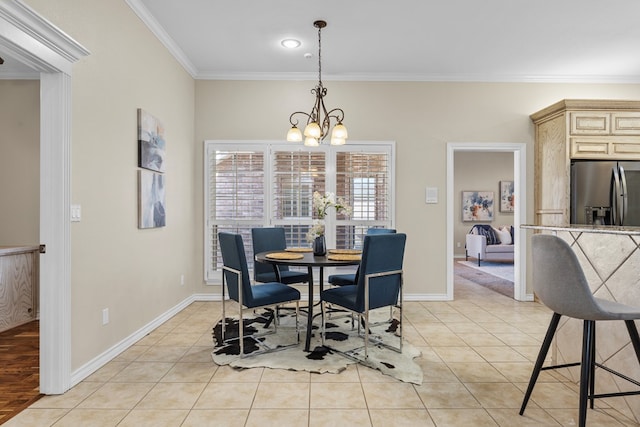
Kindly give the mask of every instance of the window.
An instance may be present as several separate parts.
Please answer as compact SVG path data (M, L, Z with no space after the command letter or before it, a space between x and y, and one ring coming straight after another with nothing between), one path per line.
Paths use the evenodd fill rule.
M361 248L363 236L370 227L393 227L393 143L353 143L339 147L323 146L311 149L289 144L205 141L205 278L208 283L217 283L220 278L219 270L222 263L218 246L217 233L223 230L242 234L250 269L252 261L251 227L273 226L285 228L288 246L310 246L305 237L314 220L312 201L314 192L332 192L345 199L353 209L352 216L337 215L332 209L325 220L328 247Z

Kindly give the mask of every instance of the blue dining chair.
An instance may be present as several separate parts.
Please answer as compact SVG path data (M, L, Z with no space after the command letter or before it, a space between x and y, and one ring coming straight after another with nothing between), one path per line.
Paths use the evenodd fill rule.
M305 283L309 283L309 276L307 272L291 270L285 265L279 266L258 262L254 262L254 280L257 282L273 282L278 281L285 284ZM252 228L252 240L254 255L261 252L280 250L285 250L287 246L285 233L285 229L280 227L266 227L262 228ZM278 269L280 277L279 281L275 270Z
M328 283L334 286L343 286L354 285L356 281L357 271L356 269L356 273L336 274L328 276ZM380 228L369 228L367 231L367 235L372 235L385 234L396 233L396 229Z
M296 343L250 354L253 355L297 345L299 341L298 317L300 293L297 289L278 282L272 282L256 285L251 285L242 236L238 234L220 232L218 235L223 262L222 289L222 342L227 343L235 339L239 339L240 351L240 357L244 357L244 324L243 313L244 309L254 309L273 306L277 307L282 304L295 302L295 324L297 339ZM226 329L225 284L229 294L229 299L236 301L239 306L239 334L237 338L225 339ZM254 334L247 337L255 340L258 345L265 345L262 341L258 340L258 336L267 335L263 333L259 335ZM274 331L269 333L277 332L278 319L277 314L274 323Z
M399 346L395 347L375 341L377 343L398 352L402 352L402 299L403 261L406 239L406 233L391 233L390 234L370 235L365 236L360 267L355 286L344 286L331 288L321 292L322 324L322 344L325 345L326 327L326 312L328 304L341 307L357 315L364 328L364 357L368 359L368 346L370 339L370 311L376 309L389 306L398 308L399 312L398 325ZM352 358L354 352L347 352Z

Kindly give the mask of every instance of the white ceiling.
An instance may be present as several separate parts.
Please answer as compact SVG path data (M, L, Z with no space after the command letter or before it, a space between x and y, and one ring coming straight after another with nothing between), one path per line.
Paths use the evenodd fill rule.
M323 18L329 24L322 32L322 79L365 80L474 81L633 82L640 82L640 0L439 0L331 0L315 1L289 0L126 0L142 19L150 25L188 71L196 78L229 79L317 79L317 32L312 22ZM284 50L279 42L286 37L298 38L303 45L295 50ZM312 59L303 58L306 52L314 54Z
M317 79L317 32L312 22L323 18L329 24L322 32L322 78L328 80L372 80L395 81L595 82L640 83L640 1L636 0L379 0L330 0L318 1L290 0L125 0L195 79ZM6 63L0 67L0 78L33 71L0 52ZM300 39L302 47L286 51L279 42L288 37ZM304 53L312 53L312 59L305 58Z

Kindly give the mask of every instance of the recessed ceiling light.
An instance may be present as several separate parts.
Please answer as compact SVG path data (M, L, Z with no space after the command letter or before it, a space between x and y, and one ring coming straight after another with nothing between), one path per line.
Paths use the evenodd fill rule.
M281 43L282 46L289 49L293 49L299 47L301 44L301 42L297 40L293 39L283 39Z

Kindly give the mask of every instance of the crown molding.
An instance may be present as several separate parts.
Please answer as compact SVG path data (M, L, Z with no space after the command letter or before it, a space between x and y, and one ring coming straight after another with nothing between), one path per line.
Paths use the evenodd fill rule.
M470 83L541 83L596 84L640 84L640 76L612 76L590 75L580 76L560 75L550 76L542 75L538 76L524 75L481 75L461 74L455 75L433 74L409 74L397 73L393 74L381 73L354 73L352 74L323 74L323 81L357 81L380 82L447 82ZM317 80L317 73L273 73L221 72L200 72L195 75L194 79L203 80L290 81L312 81Z
M196 78L198 71L181 48L176 43L172 38L157 21L140 0L124 0L127 4L149 29L159 40L182 67L194 78Z
M29 66L41 72L63 72L70 75L72 64L76 62L83 57L91 54L88 50L50 22L38 14L21 0L8 0L0 2L0 37L3 41L3 47L9 51L12 55Z

